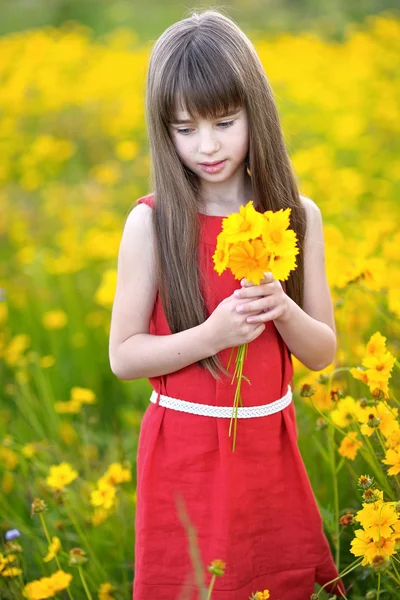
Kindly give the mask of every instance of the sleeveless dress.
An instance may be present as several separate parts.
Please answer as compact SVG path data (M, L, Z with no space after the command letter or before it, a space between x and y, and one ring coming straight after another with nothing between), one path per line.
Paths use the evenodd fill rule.
M262 417L238 418L236 448L232 453L232 437L228 436L230 419L190 414L161 406L150 402L142 419L137 452L137 500L135 520L135 562L133 600L196 600L200 597L196 589L194 568L191 559L188 534L177 510L176 494L182 497L187 515L195 530L205 584L208 588L211 576L206 567L216 558L226 562L225 575L216 578L211 598L215 600L246 600L257 591L269 590L271 600L309 600L317 581L321 586L338 575L323 527L321 518L297 443L297 429L294 402L279 412ZM242 382L243 407L266 404L284 396L294 373L289 350L272 322L268 322L262 334L249 344L244 370L252 385ZM218 381L206 370L193 364L167 375L148 379L157 393L196 403L232 407L235 387L227 376ZM205 276L202 290L209 315L222 300L241 286L227 270L220 276L215 272L212 258L223 217L199 214L200 238L199 265ZM150 334L171 335L158 293L150 322ZM231 350L227 348L218 354L226 368ZM154 195L150 194L137 200L153 207ZM327 591L334 592L344 588L340 580L338 585L329 585Z

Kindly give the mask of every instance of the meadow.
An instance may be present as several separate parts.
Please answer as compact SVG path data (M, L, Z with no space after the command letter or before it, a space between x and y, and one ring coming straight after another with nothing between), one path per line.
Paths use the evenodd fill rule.
M144 83L151 43L141 43L135 31L121 26L96 39L88 27L71 22L57 27L45 26L0 37L0 454L0 598L122 600L132 597L135 501L135 461L140 424L151 390L148 380L120 381L111 372L108 356L108 336L116 276L117 254L125 219L138 197L150 192L149 167L144 114ZM400 157L400 20L386 13L347 25L342 40L327 40L310 31L261 36L254 42L274 91L284 133L301 193L316 201L323 215L328 277L334 303L339 347L335 363L320 373L310 372L295 359L295 395L300 447L319 505L334 556L352 600L397 599L400 587L400 419L398 415L400 283ZM211 571L202 565L205 584L202 597L211 598L215 578L223 575L223 565L217 556ZM269 598L267 590L254 590L256 599Z

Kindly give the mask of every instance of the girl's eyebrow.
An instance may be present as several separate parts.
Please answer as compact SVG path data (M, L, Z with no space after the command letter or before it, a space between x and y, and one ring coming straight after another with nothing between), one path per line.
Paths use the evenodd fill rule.
M177 119L170 123L172 125L185 124L195 122L189 119ZM239 113L240 109L236 110L236 111L227 113L223 113L219 116L215 118L217 119L221 119L220 118L233 116Z

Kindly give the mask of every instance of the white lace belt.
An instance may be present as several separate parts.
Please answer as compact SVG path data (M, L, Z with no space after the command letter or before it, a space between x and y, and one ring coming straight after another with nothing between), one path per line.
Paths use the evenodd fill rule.
M233 407L217 406L195 403L174 398L161 394L159 395L159 405L165 407L184 412L205 416L209 416L223 418L231 418L234 413ZM287 392L282 398L267 404L248 407L238 407L238 418L250 418L266 416L280 411L287 407L292 402L292 391L289 384ZM149 400L153 403L157 403L158 394L154 389Z

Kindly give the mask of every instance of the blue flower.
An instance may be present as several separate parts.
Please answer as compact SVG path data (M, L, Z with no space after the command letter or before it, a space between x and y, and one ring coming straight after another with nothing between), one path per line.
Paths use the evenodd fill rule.
M14 539L20 536L21 535L18 529L11 529L6 532L5 537L7 541Z

